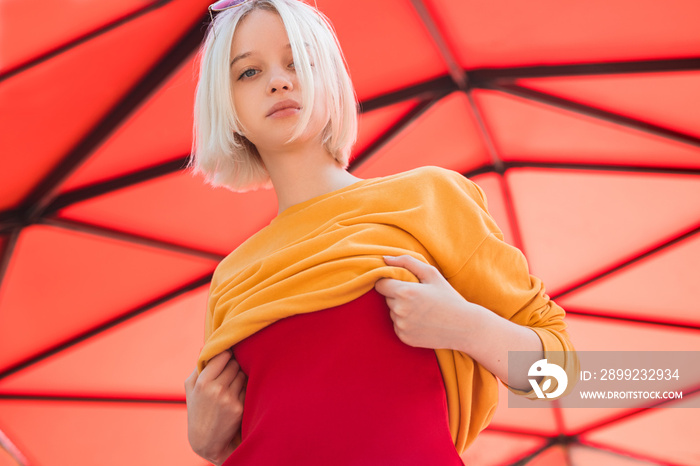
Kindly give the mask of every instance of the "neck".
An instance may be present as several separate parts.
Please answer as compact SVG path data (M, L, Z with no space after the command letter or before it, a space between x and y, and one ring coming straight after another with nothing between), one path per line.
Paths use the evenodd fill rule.
M278 201L278 214L290 207L313 198L348 186L360 180L342 168L325 149L321 144L316 144L293 148L288 148L283 152L259 151L269 173Z

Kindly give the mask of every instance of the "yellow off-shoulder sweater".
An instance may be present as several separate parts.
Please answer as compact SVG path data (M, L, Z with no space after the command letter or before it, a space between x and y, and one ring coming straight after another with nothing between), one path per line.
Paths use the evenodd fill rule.
M216 269L211 283L205 328L205 343L198 359L198 370L202 370L208 360L259 330L285 317L335 307L353 300L371 290L378 279L385 277L417 282L416 277L405 269L386 265L382 256L408 254L437 267L453 287L468 300L483 306L511 321L532 328L541 339L546 357L564 367L571 381L575 379L578 363L563 320L565 312L546 295L541 280L530 275L523 253L503 241L502 233L488 213L484 194L478 186L458 173L435 167L423 167L400 174L365 180L290 207L223 259ZM436 353L446 389L450 429L456 449L461 453L489 423L498 401L497 378L468 356L458 351L438 349ZM523 392L509 388L515 392L534 399L533 392Z

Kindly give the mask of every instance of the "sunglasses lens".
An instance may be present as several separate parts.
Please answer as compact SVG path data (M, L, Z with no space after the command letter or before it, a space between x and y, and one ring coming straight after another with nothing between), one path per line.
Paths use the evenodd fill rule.
M247 0L221 0L208 6L211 11L219 12L224 10L238 5L245 2Z

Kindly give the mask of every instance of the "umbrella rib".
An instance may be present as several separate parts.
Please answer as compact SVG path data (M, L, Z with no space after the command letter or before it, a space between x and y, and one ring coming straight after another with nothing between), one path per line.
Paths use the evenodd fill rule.
M551 439L552 437L546 434L523 430L509 426L492 426L490 425L484 430L489 431L517 435L525 436L534 437L545 439Z
M571 65L551 65L497 68L485 68L469 71L470 87L483 87L485 83L502 79L511 80L523 78L558 77L569 76L602 75L617 74L636 74L652 72L671 72L700 70L700 57L693 57L689 58L615 62L575 64Z
M700 224L699 224L686 231L682 232L667 240L658 246L652 248L628 258L619 263L580 281L579 283L572 285L557 293L552 295L552 299L556 300L575 291L631 265L642 260L667 248L685 240L699 233L700 233Z
M632 458L634 459L652 463L661 466L687 466L687 463L675 463L641 454L638 451L625 449L618 446L608 445L590 441L582 442L582 446L596 450L610 453L618 455L626 459Z
M189 154L173 160L138 171L109 179L89 185L69 191L59 195L48 205L43 213L46 216L53 215L62 209L72 204L77 203L92 198L98 197L105 194L177 172L184 169L188 161Z
M534 168L561 169L581 171L585 170L594 171L608 171L628 173L673 174L696 176L700 176L700 168L685 168L666 166L651 166L603 164L560 163L553 162L515 161L510 162L504 162L505 170L512 168Z
M678 399L667 399L664 400L653 402L648 405L642 407L631 409L617 416L614 416L583 428L578 431L575 435L580 436L590 432L631 417L647 412L651 409L662 407L665 404L678 403ZM686 390L681 390L684 396L691 396L700 392L700 386L696 386L686 393ZM691 410L695 408L687 408Z
M184 294L206 285L211 281L212 273L208 274L183 285L178 288L152 300L149 302L123 314L111 319L104 323L95 326L66 341L62 342L47 349L36 355L30 357L11 366L0 373L0 380L24 369L65 350L77 344L89 339L103 332L119 325L135 317L145 313L167 302Z
M506 167L495 146L491 133L488 129L480 111L473 98L471 91L467 91L466 94L471 108L477 123L477 127L486 146L492 163L493 169L499 176L499 184L503 198L507 217L511 227L513 245L519 249L523 250L523 246L521 231L515 210L512 193L509 186L504 177Z
M221 261L226 256L217 253L180 245L139 235L81 221L65 219L43 219L37 223L90 234L102 237L158 249L217 262Z
M104 397L82 396L41 395L9 393L0 393L0 400L17 400L40 401L49 401L72 402L76 401L83 402L116 403L129 403L152 404L174 404L178 405L186 403L186 400L181 398L140 398L118 397Z
M567 306L566 311L567 314L611 320L625 322L644 324L669 327L677 329L700 330L700 324L694 324L679 322L675 322L658 320L646 319L624 315L612 315L608 310L606 314L599 314L581 309L574 306Z
M422 0L411 0L411 3L431 36L448 68L449 74L452 80L460 90L467 91L469 84L468 79L468 75L459 65L454 54L442 35L432 15Z
M7 271L11 258L16 246L21 230L21 228L16 228L11 231L8 237L4 249L0 258L0 284L4 284L5 275Z
M157 0L126 15L103 25L96 29L86 33L63 44L48 50L33 58L8 69L0 74L0 83L35 66L47 61L65 52L91 40L101 35L119 27L153 10L158 9L173 1L171 0Z
M52 202L61 183L83 164L97 147L156 89L185 59L201 42L203 35L201 24L202 20L198 19L194 26L148 71L107 114L90 129L84 138L80 141L63 157L61 162L43 179L23 203L29 219L35 219L41 216L46 207Z
M598 108L583 104L542 92L530 89L511 83L491 83L483 85L484 87L522 98L590 117L633 129L639 131L686 144L696 147L700 147L700 138L653 124L645 122L635 118L628 117Z
M380 108L389 106L414 98L425 98L426 94L430 95L441 94L447 95L451 92L458 90L453 81L446 75L441 77L426 81L372 98L359 103L360 113L365 113Z
M672 466L672 464L664 462L659 462L660 460L644 456L634 452L627 451L622 449L599 445L597 447L595 443L585 443L581 442L581 448L584 448L597 451L602 451L614 455L621 457L623 459L627 459L632 458L641 460L653 463L659 466Z

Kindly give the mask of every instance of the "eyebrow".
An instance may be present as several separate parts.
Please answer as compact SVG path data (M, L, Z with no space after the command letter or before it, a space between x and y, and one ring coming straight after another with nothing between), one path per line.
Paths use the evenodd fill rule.
M238 61L242 59L246 58L252 55L255 52L249 51L238 55L231 61L230 66L231 67ZM288 44L284 47L287 49L291 49L291 44Z

